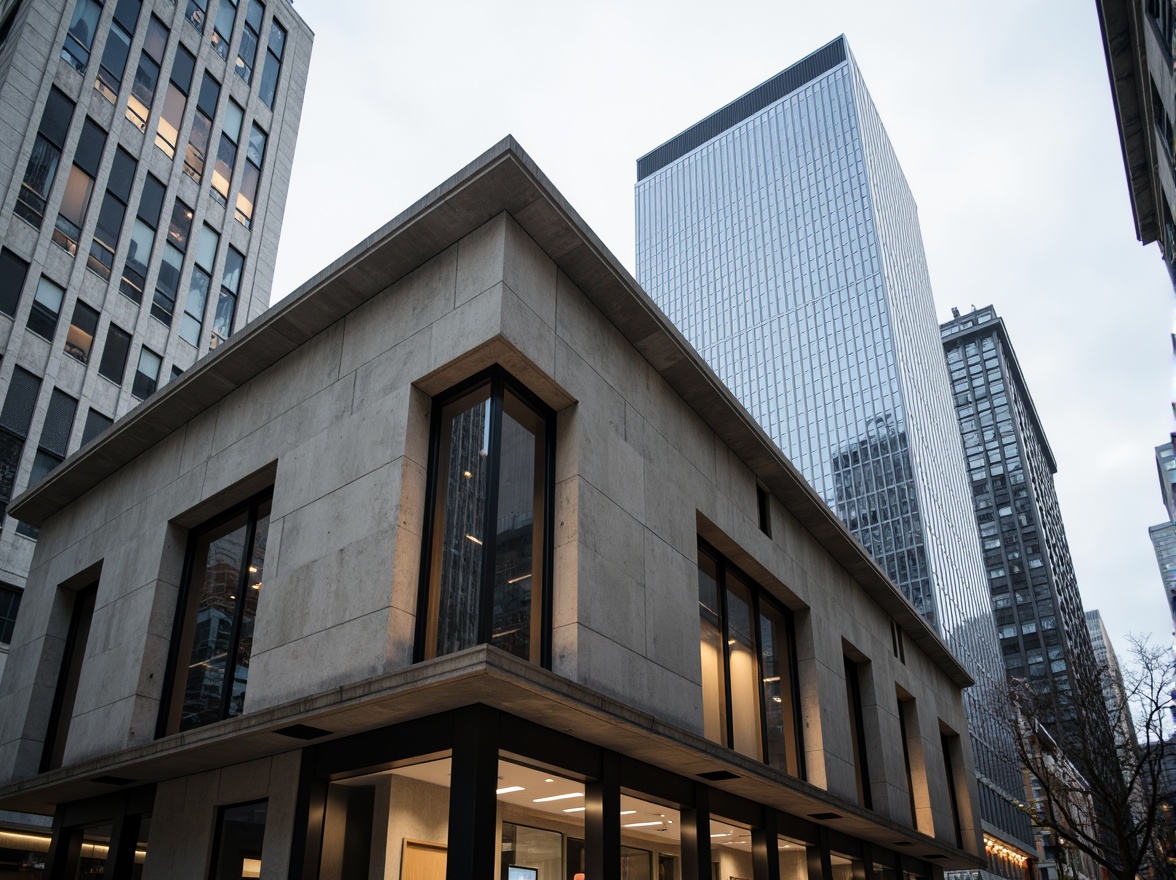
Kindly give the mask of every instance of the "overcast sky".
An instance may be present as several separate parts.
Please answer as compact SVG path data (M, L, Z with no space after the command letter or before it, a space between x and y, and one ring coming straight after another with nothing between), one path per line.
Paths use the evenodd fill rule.
M1120 652L1130 631L1168 641L1172 627L1146 527L1164 519L1152 450L1170 431L1172 288L1157 249L1136 242L1093 0L926 2L823 0L531 3L381 3L364 0L298 0L296 9L317 33L272 298L279 299L507 134L512 134L625 266L634 271L633 192L636 158L841 33L846 33L917 201L940 321L951 309L993 304L1005 321L1058 463L1058 491L1084 605L1101 611Z

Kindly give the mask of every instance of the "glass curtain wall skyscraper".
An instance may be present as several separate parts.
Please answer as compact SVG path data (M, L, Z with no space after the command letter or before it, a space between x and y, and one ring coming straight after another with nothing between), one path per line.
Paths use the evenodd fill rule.
M0 665L2 669L38 531L3 515L8 502L267 308L314 35L287 0L0 0L0 352Z
M983 819L1028 855L1034 846L1029 824L1013 803L1023 789L1010 735L995 722L992 702L1004 679L962 449L956 425L914 200L844 37L840 37L638 160L636 199L638 279L967 666L979 683L967 694Z

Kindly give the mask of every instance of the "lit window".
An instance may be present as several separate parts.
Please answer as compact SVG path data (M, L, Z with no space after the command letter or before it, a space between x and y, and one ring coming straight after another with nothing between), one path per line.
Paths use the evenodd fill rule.
M430 461L431 509L425 539L426 583L418 633L418 656L431 659L485 642L534 663L549 663L550 634L543 626L550 588L552 480L550 467L554 445L553 414L500 369L495 369L435 401Z
M71 254L75 254L83 223L91 198L94 182L105 146L106 134L93 120L87 118L84 124L69 175L52 238L54 242Z
M698 585L704 722L704 735L709 739L766 762L793 775L801 775L797 698L798 694L791 615L709 546L699 543Z
M161 718L160 735L191 729L243 713L258 597L264 586L264 568L271 504L268 490L191 532L185 569L189 574L177 606L177 638L170 661L171 673L166 715Z
M178 47L174 61L162 112L158 121L155 143L169 158L174 158L177 146L179 130L182 125L184 113L195 65L195 57L182 45Z
M64 348L65 352L83 363L87 363L89 359L97 326L99 315L97 311L83 302L79 299L75 304L73 316L67 335Z
M147 122L158 82L164 52L168 41L169 31L156 17L152 15L135 77L126 112L126 118L136 125L143 132L147 132Z

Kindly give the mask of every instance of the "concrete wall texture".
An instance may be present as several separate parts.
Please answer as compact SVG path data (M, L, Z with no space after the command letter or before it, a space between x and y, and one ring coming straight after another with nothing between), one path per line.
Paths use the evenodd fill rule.
M0 770L7 781L36 775L68 624L69 588L98 580L98 594L64 761L68 766L153 742L188 530L267 485L273 485L273 510L245 704L245 715L406 667L412 663L428 454L430 397L494 362L503 366L557 410L553 672L701 736L702 722L696 543L701 535L795 613L807 780L848 802L857 803L842 656L859 657L874 809L878 815L955 844L940 728L967 734L960 691L945 669L909 639L903 663L892 652L892 619L777 497L771 499L772 538L758 529L755 474L505 211L469 233L242 384L45 521L0 690ZM147 876L202 877L201 840L189 832L210 822L185 819L224 801L223 786L245 786L285 817L293 795L297 751L271 759L160 784ZM895 687L916 699L917 723L907 719L911 759L924 768L915 786L916 817L910 818ZM970 753L962 735L967 773L958 774L964 836L978 836ZM155 837L166 838L169 856L156 861ZM164 828L187 828L183 842L165 836Z

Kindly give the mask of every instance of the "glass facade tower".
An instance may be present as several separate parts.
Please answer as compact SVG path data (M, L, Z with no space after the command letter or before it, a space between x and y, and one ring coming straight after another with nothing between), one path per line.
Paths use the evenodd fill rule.
M993 720L992 701L1004 675L970 500L971 492L954 414L914 199L846 42L842 36L638 160L636 277L950 646L978 681L967 695L983 818L1007 839L1032 849L1030 824L1012 803L1022 789L1011 739Z

